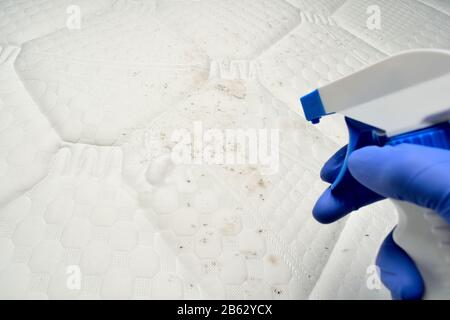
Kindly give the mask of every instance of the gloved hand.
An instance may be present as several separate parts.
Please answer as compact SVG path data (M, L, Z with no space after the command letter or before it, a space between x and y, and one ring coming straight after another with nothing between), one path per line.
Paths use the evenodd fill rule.
M389 146L381 147L370 146L356 151L350 156L348 164L351 174L357 181L353 187L349 189L347 194L338 197L332 194L329 188L319 199L313 211L314 216L320 223L331 223L341 218L347 214L362 207L386 198L390 198L410 202L433 210L440 215L450 224L450 151L415 145L403 144L393 147ZM407 253L396 244L391 233L383 243L377 258L377 264L380 269L382 281L391 292L393 298L397 300L414 300L421 299L425 292L423 280L417 267ZM346 155L346 147L339 151L327 162L322 170L321 176L323 180L329 183L333 183L339 172Z

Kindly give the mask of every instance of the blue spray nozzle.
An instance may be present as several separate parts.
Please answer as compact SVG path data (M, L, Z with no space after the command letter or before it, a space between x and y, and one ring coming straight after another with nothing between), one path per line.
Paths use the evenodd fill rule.
M306 119L314 124L319 124L321 117L327 114L318 89L312 92L304 96L300 99Z

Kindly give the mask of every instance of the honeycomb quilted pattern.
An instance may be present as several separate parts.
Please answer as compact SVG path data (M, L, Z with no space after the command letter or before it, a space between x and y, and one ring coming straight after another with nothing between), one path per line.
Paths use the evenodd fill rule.
M149 207L152 221L161 228L172 233L168 241L183 254L182 260L197 272L201 283L205 283L204 289L222 298L307 298L310 291L318 279L317 268L325 263L341 229L341 223L323 229L311 219L309 208L325 186L313 177L320 171L318 165L288 150L296 139L318 159L326 160L327 153L336 148L334 144L326 141L314 128L302 128L302 137L294 137L298 129L292 115L271 97L262 86L246 81L234 82L212 81L207 86L179 105L176 109L157 119L149 127L138 130L125 142L126 162L140 163L141 167L130 165L124 165L137 170L126 172L127 179L134 190L139 190L142 205ZM206 126L213 128L238 128L249 123L255 128L286 128L281 134L282 143L281 164L277 174L270 176L261 175L263 168L248 166L206 166L205 170L180 166L164 166L164 149L172 147L168 138L175 129L184 128L191 130L193 120L200 121ZM318 150L313 143L322 138L322 148L328 147L328 152ZM163 175L154 176L154 166L166 168ZM226 104L220 118L214 115L214 111ZM146 147L142 137L159 142ZM307 240L319 234L320 239L312 244ZM249 96L249 100L243 100L241 96ZM239 285L240 280L244 282L244 286Z
M136 200L121 181L121 150L112 147L98 148L64 144L54 158L52 168L47 177L30 190L9 203L2 211L2 246L7 254L6 258L9 262L4 268L0 277L0 294L5 298L51 298L55 299L90 298L118 299L133 298L178 298L190 296L194 298L198 294L197 287L192 283L183 282L173 256L137 205ZM67 268L74 265L79 266L84 271L80 290L71 290L66 286Z
M298 110L296 106L299 94L304 95L318 87L352 73L385 57L385 55L362 40L336 26L312 24L308 22L304 22L280 41L277 45L268 50L258 58L261 63L262 82L273 92L277 93L277 97Z
M207 77L206 58L194 47L153 18L152 10L145 11L140 8L119 6L107 14L87 22L82 30L75 33L65 29L26 44L17 62L17 69L30 93L40 106L62 138L67 141L104 145L111 145L125 130L142 121L148 121L184 97L192 90L201 85ZM127 38L123 40L123 34L128 34ZM128 97L125 93L133 93Z
M450 41L450 32L447 15L419 2L407 0L392 1L386 0L379 0L375 1L367 0L354 0L352 1L347 1L333 16L340 26L352 33L366 40L368 43L386 53L392 54L409 49L426 48L437 48L448 49ZM381 24L380 29L376 29L370 30L367 26L367 16L366 12L368 7L373 5L378 6L380 10L381 18ZM402 15L395 14L402 11Z
M383 53L356 37L331 23L313 23L305 19L303 23L258 58L260 69L261 80L264 84L276 97L292 107L293 111L301 112L298 107L298 98L318 87L352 73L385 57ZM341 143L345 142L345 138L342 119L324 119L319 128L327 135L332 137Z
M366 299L389 299L390 297L387 291L380 290L382 285L378 277L374 277L377 271L373 263L375 258L375 254L381 245L384 238L380 235L386 235L392 231L397 221L394 208L383 203L378 205L364 213L360 213L353 215L349 218L343 231L333 251L333 256L328 261L321 276L321 280L314 288L310 296L311 299L354 299L358 297ZM372 264L368 264L367 261L372 261Z
M161 1L155 14L166 24L186 37L193 40L214 59L235 59L244 58L248 59L253 57L276 41L297 25L300 20L299 10L282 0L261 0L257 1L249 0L214 0L210 1L185 1L181 3L169 1ZM218 47L217 42L224 44Z
M45 117L27 93L14 70L14 62L20 50L18 47L0 47L0 113L0 125L1 129L0 136L1 153L0 168L0 203L3 205L16 197L36 183L45 176L49 168L49 162L58 148L59 138Z
M399 51L417 48L450 48L450 24L448 0L316 0L177 0L106 0L98 1L32 0L0 1L0 298L21 299L387 299L390 295L373 276L374 260L379 244L396 223L394 209L385 202L363 210L333 225L321 226L311 217L311 208L326 185L319 180L321 165L347 138L341 117L325 119L319 127L308 125L300 113L298 98L316 87L344 77ZM261 164L175 163L170 158L177 146L172 137L176 134L194 138L200 124L202 130L252 129L278 132L279 148L275 167ZM381 30L368 30L366 9L377 4L381 13ZM81 29L73 30L66 25L73 5L81 14ZM224 152L247 148L243 142L223 145ZM192 142L192 156L204 153Z

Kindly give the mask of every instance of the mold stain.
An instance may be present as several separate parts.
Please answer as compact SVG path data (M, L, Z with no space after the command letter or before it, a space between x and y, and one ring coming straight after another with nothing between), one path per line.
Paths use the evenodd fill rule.
M273 265L278 265L280 263L280 259L276 256L274 255L269 255L267 259L269 260L267 261Z
M244 84L240 81L227 81L221 84L217 84L215 88L219 91L231 97L233 97L241 100L246 98L247 96L247 89Z
M258 186L262 188L266 188L266 186L265 181L261 178L258 182Z
M279 289L275 288L274 287L273 291L276 295L280 295L283 294L283 291Z

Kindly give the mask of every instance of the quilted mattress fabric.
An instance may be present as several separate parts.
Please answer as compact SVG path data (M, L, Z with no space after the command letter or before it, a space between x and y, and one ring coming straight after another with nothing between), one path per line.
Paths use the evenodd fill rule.
M383 238L396 223L393 208L385 203L367 208L334 225L320 226L311 216L311 208L325 186L318 178L322 163L345 142L346 134L339 117L328 119L317 127L309 126L300 114L298 98L316 87L338 79L393 54L415 48L450 48L450 4L448 0L203 0L198 1L142 0L65 1L60 0L0 0L0 297L11 299L309 299L387 299L390 294L372 278L375 253ZM174 147L171 134L181 127L192 133L196 123L213 129L278 129L279 135L278 169L268 174L262 165L174 165L167 157ZM381 30L367 30L367 7L377 6L381 13ZM80 28L71 30L66 22L75 7L81 15ZM240 65L236 72L223 73Z

